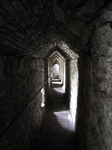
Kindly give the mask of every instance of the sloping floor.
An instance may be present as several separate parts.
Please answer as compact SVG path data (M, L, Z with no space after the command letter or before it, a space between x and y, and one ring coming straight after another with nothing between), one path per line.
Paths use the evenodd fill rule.
M32 150L67 150L73 150L74 148L74 129L71 117L70 116L69 111L67 105L63 102L59 103L61 102L56 103L56 102L54 103L50 103L47 107L47 109L44 117L43 120L40 130L40 132L36 140L33 144Z

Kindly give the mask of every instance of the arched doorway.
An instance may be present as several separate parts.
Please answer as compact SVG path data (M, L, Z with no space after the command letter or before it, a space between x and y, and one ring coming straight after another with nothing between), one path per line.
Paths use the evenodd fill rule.
M66 99L64 99L65 97L66 91L65 87L66 89L66 78L65 80L66 76L66 58L65 58L57 51L53 52L49 57L48 62L48 73L50 77L49 84L49 93L50 101L62 101ZM60 100L59 99L60 97Z
M70 114L71 114L74 125L75 125L76 116L77 110L77 105L78 87L78 82L79 78L78 71L78 55L74 53L75 52L68 50L71 52L67 53L62 52L65 50L60 50L59 48L55 48L46 56L48 72L47 73L49 77L48 86L48 103L50 103L59 100L58 98L59 96L61 100L63 96L65 98L63 99L67 102L66 103L68 106ZM53 72L56 72L52 69L57 69L56 73Z

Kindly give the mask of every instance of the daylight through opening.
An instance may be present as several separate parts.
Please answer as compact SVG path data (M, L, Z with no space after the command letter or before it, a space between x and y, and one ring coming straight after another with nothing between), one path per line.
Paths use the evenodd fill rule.
M77 106L78 88L78 58L76 54L75 54L72 50L70 54L69 52L69 57L66 57L66 55L64 55L57 50L56 50L52 52L48 58L48 75L50 78L49 77L48 90L48 99L49 103L61 102L65 102L68 105L69 111L71 115L72 121L75 127L76 116L77 110Z

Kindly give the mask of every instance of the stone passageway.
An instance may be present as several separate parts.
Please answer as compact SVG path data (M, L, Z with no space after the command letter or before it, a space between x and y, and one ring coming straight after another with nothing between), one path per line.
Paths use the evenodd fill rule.
M0 150L35 150L39 149L62 150L112 150L112 0L0 0ZM70 121L69 110L75 124L75 130L72 129L72 122ZM68 105L58 102L64 98L63 97L68 101ZM57 85L56 81L58 79L61 85Z
M69 113L68 106L67 108L66 103L58 102L59 103L54 102L56 103L50 103L48 106L41 126L39 135L36 137L35 141L32 142L32 146L31 149L36 150L46 150L44 149L53 150L73 150L73 136L74 130L71 118Z

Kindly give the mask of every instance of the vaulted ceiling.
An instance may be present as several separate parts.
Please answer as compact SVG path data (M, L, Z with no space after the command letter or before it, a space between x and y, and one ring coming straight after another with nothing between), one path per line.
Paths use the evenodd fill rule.
M17 55L36 55L41 52L41 53L48 49L60 44L64 42L68 44L71 49L75 49L75 52L79 54L82 53L87 53L88 49L88 41L90 37L91 33L93 29L93 24L94 20L98 17L98 11L108 4L109 4L111 0L0 0L0 51L1 53Z

